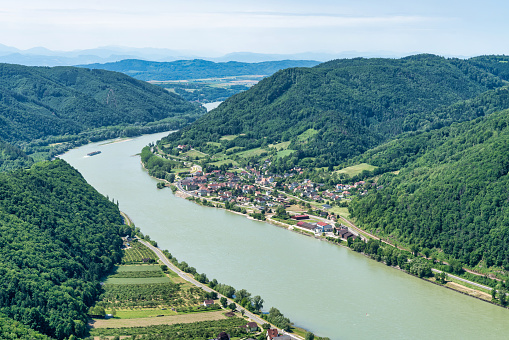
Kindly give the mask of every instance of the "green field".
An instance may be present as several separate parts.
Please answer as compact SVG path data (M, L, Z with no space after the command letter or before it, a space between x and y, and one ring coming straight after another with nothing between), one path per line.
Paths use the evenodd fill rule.
M163 316L172 315L177 315L178 313L171 310L171 308L167 308L163 309L159 308L151 308L147 309L134 309L120 310L116 310L115 318L124 319L134 319L139 318L156 317L160 315L165 315ZM112 311L107 311L108 314Z
M262 148L253 148L255 149L251 149L234 154L241 157L246 158L257 156L259 156L263 153L268 151Z
M285 150L278 151L276 157L279 158L288 156L295 152L295 150L287 149Z
M227 135L223 136L219 139L221 140L225 140L230 141L238 137L240 135Z
M143 263L143 259L151 259L157 261L158 258L155 253L135 240L130 243L132 248L124 249L123 251L124 255L122 259L122 264Z
M238 162L235 161L227 158L223 160L211 163L210 163L211 165L220 166L224 164L226 164L230 163L235 166L236 165L238 165Z
M342 207L334 206L328 210L336 214L337 214L346 218L349 218L350 215L347 207Z
M138 271L145 272L149 271L156 272L161 272L160 266L158 265L122 265L117 267L116 273L123 272L134 272Z
M185 156L194 158L198 157L199 158L204 158L208 155L204 153L193 149L194 150L190 150L187 152L180 155L185 157Z
M283 142L276 144L270 144L269 147L274 148L275 148L279 151L288 149L288 148L291 143L290 141L285 141L287 142Z
M312 129L312 128L305 131L297 137L297 140L302 142L306 141L310 138L318 133L318 130Z
M340 173L342 173L348 175L352 177L359 174L363 171L366 170L371 171L377 168L376 166L373 166L366 163L362 163L360 164L344 168L335 172Z
M221 145L221 143L217 142L207 142L207 145L211 145L216 147L220 147Z
M104 282L107 284L147 284L162 283L171 282L171 280L166 276L162 276L160 277L136 278L126 278L110 277Z

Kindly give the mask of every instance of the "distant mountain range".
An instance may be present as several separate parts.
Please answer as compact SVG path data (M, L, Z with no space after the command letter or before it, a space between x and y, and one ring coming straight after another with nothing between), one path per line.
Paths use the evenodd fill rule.
M290 60L316 60L322 62L340 58L371 57L397 58L416 53L399 53L387 51L373 51L369 52L347 51L339 53L315 52L310 52L291 54L268 54L248 52L235 52L220 56L214 56L210 53L202 52L182 51L158 48L135 48L116 46L108 46L91 49L68 51L54 51L41 47L22 50L13 47L0 44L0 62L5 63L20 64L28 66L67 66L114 62L126 59L138 59L165 62L180 60L202 59L217 62L223 62L232 61L254 63L267 61Z

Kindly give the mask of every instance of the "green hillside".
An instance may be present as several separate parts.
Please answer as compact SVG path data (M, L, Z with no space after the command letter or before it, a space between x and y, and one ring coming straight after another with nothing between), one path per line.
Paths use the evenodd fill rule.
M112 63L98 64L80 65L80 67L86 67L92 69L100 69L121 72L138 79L146 81L155 80L159 81L172 80L181 80L226 77L246 75L270 75L282 69L293 67L311 67L320 63L316 61L300 60L293 60L271 61L255 63L245 63L232 61L218 63L199 59L191 60L183 60L171 62L156 62L132 59L128 59Z
M31 141L36 139L68 134L73 135L92 129L115 125L138 126L161 121L177 123L178 127L197 118L205 110L188 102L177 96L155 86L131 78L123 74L100 70L92 70L69 67L30 67L0 63L0 138L7 142Z
M399 139L371 152L368 158L384 164L383 159L393 161L392 165L402 165L399 174L387 173L380 177L377 183L378 188L363 198L351 202L349 211L362 227L372 232L406 244L414 244L434 250L436 254L442 252L473 267L485 268L495 266L509 270L509 178L509 109L467 122L452 125L441 129Z
M312 158L315 166L327 166L336 165L353 156L358 155L404 132L433 128L438 125L468 119L462 116L434 117L430 114L438 108L475 97L486 91L503 86L505 81L463 60L442 58L432 55L417 55L400 59L347 59L331 61L312 68L296 68L283 70L265 79L247 91L232 97L217 108L191 125L167 137L164 143L173 145L186 144L210 154L238 147L252 149L272 143L290 141L289 149L298 151L293 155L298 163ZM239 136L230 141L220 140L225 135Z
M33 164L33 160L28 156L20 149L7 143L0 141L0 172L10 170L21 168L28 168Z
M62 160L38 163L30 169L0 174L0 312L10 319L0 319L2 326L1 334L11 328L14 332L18 328L22 337L23 328L15 326L17 321L37 331L58 339L66 338L72 334L81 336L87 332L86 328L88 308L93 304L101 292L99 281L121 258L121 236L126 234L117 206L93 189L78 172Z

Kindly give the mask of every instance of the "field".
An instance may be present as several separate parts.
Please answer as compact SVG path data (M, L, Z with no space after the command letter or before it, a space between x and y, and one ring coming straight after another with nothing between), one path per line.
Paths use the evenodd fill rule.
M124 255L122 259L122 264L143 263L143 259L151 259L155 261L158 259L155 253L135 240L130 242L131 248L123 249Z
M227 158L222 160L210 163L211 164L216 166L220 166L224 164L228 164L230 163L234 165L234 166L239 164L235 161Z
M105 323L116 320L104 320L96 321L91 331L91 335L96 337L101 336L114 336L118 335L127 336L135 336L144 334L151 335L159 335L164 334L166 339L205 339L216 338L221 331L227 332L233 338L237 338L246 335L245 331L239 327L248 323L243 319L238 317L226 318L220 313L207 313L169 317L150 318L135 320L122 320L115 327ZM215 319L203 319L203 318L215 317ZM160 324L152 324L157 321Z
M312 128L305 131L297 137L298 141L299 141L303 142L308 140L310 138L318 133L318 131Z
M180 156L186 157L184 156L187 156L191 158L196 158L196 157L200 158L204 158L208 155L204 153L193 149L194 150L190 150Z
M221 140L225 140L230 141L238 137L240 135L227 135L223 136L219 139Z
M130 284L148 284L163 283L170 282L170 279L166 276L162 276L160 277L151 277L139 278L135 278L109 277L105 282L105 284L113 284L117 285Z
M274 148L275 148L279 151L288 149L288 148L291 143L290 141L285 141L287 142L283 142L276 144L270 144L269 147Z
M265 152L267 152L267 150L260 148L255 148L253 149L252 149L240 152L235 155L237 155L244 158L250 158L248 157L258 156Z
M276 156L279 158L288 156L295 152L295 150L287 149L285 150L278 151Z
M363 171L366 170L371 171L377 168L377 167L370 165L366 163L362 163L360 164L344 168L335 172L340 173L342 173L348 175L352 177L359 174Z
M348 208L346 207L342 207L334 206L328 211L330 211L341 216L344 216L345 218L349 218L350 214L349 215Z
M190 323L202 321L225 320L224 311L215 311L204 313L184 314L178 315L170 310L153 310L151 315L145 314L138 314L139 316L128 318L120 318L96 320L93 324L94 328L106 328L137 327L144 327L152 325L169 325L183 323ZM117 316L120 316L121 312L117 310Z

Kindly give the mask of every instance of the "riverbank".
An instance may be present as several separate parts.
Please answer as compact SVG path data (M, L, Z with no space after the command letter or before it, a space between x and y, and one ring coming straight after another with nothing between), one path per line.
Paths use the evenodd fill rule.
M445 273L454 279L443 284L436 281L434 277L429 278L425 277L421 277L412 274L398 266L389 266L391 267L405 273L421 279L425 281L477 299L504 308L508 308L493 301L490 294L489 294L484 291L469 287L460 283L462 281L470 285L479 286L477 283L460 278L448 273ZM331 241L326 237L313 234L289 224L273 220L269 217L264 220L258 220L305 236L312 237L321 241L325 241L332 244L354 251L353 249L341 243ZM360 229L347 219L343 217L341 217L349 226L365 236L368 235L368 237L384 243L389 246L400 250L409 251L405 249L394 245L371 234ZM227 209L222 206L220 202L214 202L212 207L230 212L237 215L243 216L251 220L256 220L247 213L243 213ZM182 190L178 189L175 193L175 196L183 198L197 197ZM363 255L372 260L376 260L370 255L362 252ZM485 286L482 287L486 290L491 290L492 288ZM195 200L190 200L199 205L206 206L198 203ZM209 198L207 201L212 202ZM167 181L164 182L171 184ZM439 272L441 271L433 270Z

